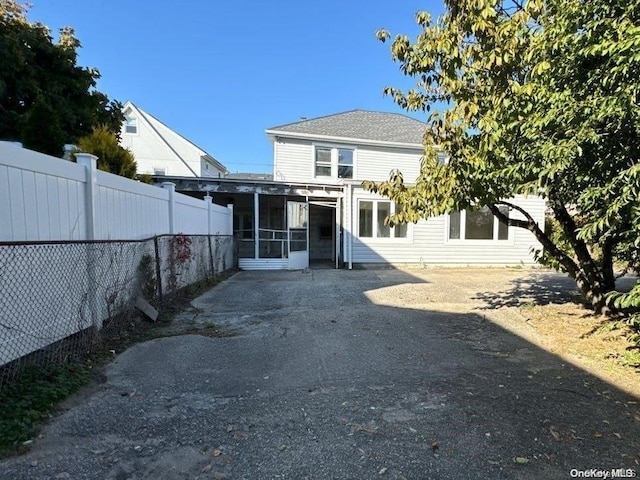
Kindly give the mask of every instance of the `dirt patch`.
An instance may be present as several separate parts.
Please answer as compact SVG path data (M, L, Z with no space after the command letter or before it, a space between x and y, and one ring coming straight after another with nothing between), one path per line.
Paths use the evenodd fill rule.
M583 306L575 303L531 305L520 307L519 312L534 329L543 337L551 352L574 359L590 372L635 395L640 397L640 369L637 365L637 347L628 338L630 331L623 325L594 314Z

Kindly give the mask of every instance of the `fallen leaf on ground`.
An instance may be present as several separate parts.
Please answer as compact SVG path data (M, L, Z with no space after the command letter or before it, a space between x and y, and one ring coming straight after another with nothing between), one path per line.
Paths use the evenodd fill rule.
M555 441L560 441L560 434L556 427L552 426L549 429L550 432Z
M524 457L515 457L514 460L515 463L522 464L526 464L530 462L530 461L528 458Z

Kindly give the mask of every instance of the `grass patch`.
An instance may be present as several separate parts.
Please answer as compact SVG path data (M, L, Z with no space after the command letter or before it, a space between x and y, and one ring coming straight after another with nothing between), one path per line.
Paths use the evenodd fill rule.
M56 407L58 403L88 383L91 377L91 367L77 362L45 368L29 367L24 371L19 380L4 387L0 393L0 458L26 450L25 443L32 439L37 432L42 421L47 418Z
M543 337L555 353L568 354L580 359L585 366L606 376L608 381L636 395L640 395L640 349L631 339L631 329L624 322L616 321L595 315L584 306L574 303L529 305L520 308L520 312Z

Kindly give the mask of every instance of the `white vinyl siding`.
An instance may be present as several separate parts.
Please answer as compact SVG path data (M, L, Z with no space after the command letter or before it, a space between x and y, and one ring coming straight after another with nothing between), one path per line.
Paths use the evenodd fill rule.
M330 178L321 179L321 178L314 179L312 175L313 171L314 151L314 147L311 141L292 139L277 139L274 147L275 151L274 166L274 180L285 182L301 182L332 183Z
M446 215L419 221L417 224L409 224L409 233L406 239L374 239L353 237L352 260L354 264L381 263L399 264L470 265L505 265L534 264L531 248L541 248L534 236L527 230L513 227L509 227L509 241L483 241L469 242L448 240L449 224ZM513 199L514 203L525 208L543 227L545 207L544 200L537 197L524 197L520 196ZM354 229L358 229L358 200L382 198L367 193L357 187L354 191L353 206L347 210L353 212ZM522 218L517 212L509 212L515 218Z
M348 178L349 168L349 161L348 154L343 154L340 160L340 150L353 151L352 162L352 175L354 180L372 180L379 181L388 179L390 172L397 169L402 172L407 183L415 182L420 170L420 163L422 156L422 149L397 148L363 145L357 145L330 143L325 144L308 140L288 138L276 138L274 145L274 179L278 181L293 182L308 182L330 184L340 183L343 178ZM332 148L332 171L331 176L315 176L316 166L316 148Z
M207 153L150 115L141 113L133 104L125 110L127 118L135 120L135 134L127 132L132 130L132 125L127 121L123 122L120 145L133 153L137 164L137 174L153 174L155 169L164 169L167 176L205 176L220 177L224 176L224 171L220 170L211 162L207 171L205 167L208 157Z
M361 146L358 150L356 161L357 180L367 180L380 181L387 180L391 172L396 169L402 172L406 183L414 183L419 174L420 168L420 164L423 153L421 149L410 150L405 148L401 149L395 148L383 147Z

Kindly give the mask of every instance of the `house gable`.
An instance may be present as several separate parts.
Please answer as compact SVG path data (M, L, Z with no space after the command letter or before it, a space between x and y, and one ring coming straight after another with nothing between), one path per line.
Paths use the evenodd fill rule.
M398 114L356 110L333 115L307 120L271 128L266 131L274 146L274 178L283 181L313 182L329 184L343 183L348 180L385 180L393 170L400 170L408 182L414 182L418 175L423 151L422 139L427 125L414 119ZM353 167L349 168L350 158Z
M122 108L126 118L121 131L121 145L132 151L138 165L138 173L156 175L183 176L209 176L218 177L223 176L227 173L227 169L213 157L151 115L136 106L128 101Z

